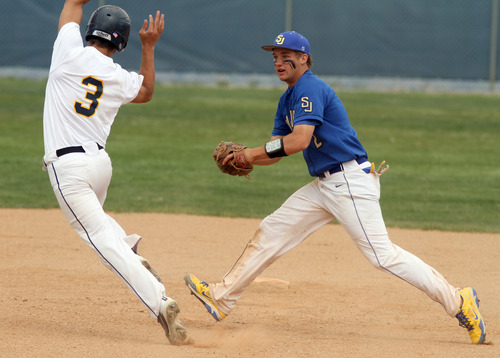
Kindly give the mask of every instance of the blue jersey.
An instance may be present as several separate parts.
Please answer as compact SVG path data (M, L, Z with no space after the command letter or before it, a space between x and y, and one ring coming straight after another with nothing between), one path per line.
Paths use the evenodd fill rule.
M272 136L284 136L291 133L295 125L306 124L315 126L311 142L307 148L302 152L308 167L309 173L313 176L317 176L322 173L332 169L342 163L356 159L367 157L367 153L359 140L356 132L350 123L345 107L331 87L308 70L301 77L293 87L287 89L279 100Z

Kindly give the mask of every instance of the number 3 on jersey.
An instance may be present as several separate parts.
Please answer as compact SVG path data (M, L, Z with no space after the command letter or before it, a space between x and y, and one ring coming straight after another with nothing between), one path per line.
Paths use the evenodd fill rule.
M81 115L86 117L90 117L94 115L97 108L99 104L98 99L102 96L103 92L103 82L93 77L88 76L82 80L82 84L90 88L87 92L85 98L91 101L90 105L86 107L82 102L75 101L74 108L77 113Z

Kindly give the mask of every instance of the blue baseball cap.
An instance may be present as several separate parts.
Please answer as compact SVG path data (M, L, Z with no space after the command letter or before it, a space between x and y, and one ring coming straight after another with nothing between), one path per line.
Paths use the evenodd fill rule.
M273 51L274 48L284 48L302 52L309 55L310 53L310 46L308 40L302 35L294 31L290 31L288 32L284 32L278 35L275 39L273 45L268 45L262 46L262 49L269 51Z

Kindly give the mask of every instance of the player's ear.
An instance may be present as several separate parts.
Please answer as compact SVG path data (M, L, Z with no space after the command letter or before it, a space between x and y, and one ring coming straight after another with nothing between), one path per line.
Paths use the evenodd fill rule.
M307 61L309 57L310 56L304 53L300 53L300 59L299 57L300 62L302 65L307 63Z

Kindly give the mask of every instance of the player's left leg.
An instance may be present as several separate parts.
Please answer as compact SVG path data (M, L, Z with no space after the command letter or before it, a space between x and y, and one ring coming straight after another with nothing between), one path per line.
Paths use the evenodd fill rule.
M127 235L123 229L110 215L106 214L108 220L110 224L114 230L116 235L124 241L137 256L142 264L159 282L163 282L159 274L153 267L149 261L144 257L138 254L138 245L142 238L142 237L136 234Z
M222 282L208 285L212 302L222 313L227 314L235 307L237 301L245 290L263 271L284 254L295 247L314 231L334 219L331 214L324 210L321 206L322 198L319 188L318 179L301 188L285 201L281 207L267 217L263 219L253 237L248 243L243 252L233 266L224 276ZM201 286L200 290L207 289Z

